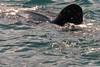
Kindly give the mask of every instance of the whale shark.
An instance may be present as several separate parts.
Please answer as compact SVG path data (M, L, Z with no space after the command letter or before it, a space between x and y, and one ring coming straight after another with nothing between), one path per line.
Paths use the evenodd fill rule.
M72 4L65 7L64 9L61 10L61 12L57 15L57 17L54 18L53 20L50 20L50 18L44 15L32 11L22 11L22 12L25 12L23 13L23 17L26 14L27 16L28 16L29 21L32 21L33 23L38 24L42 23L42 22L49 22L60 26L64 26L66 23L72 23L76 25L82 24L83 21L83 11L82 10L82 8L79 5L76 5L76 4ZM21 14L21 13L20 13ZM28 15L27 15L28 14ZM21 16L21 15L20 16Z
M76 25L82 24L83 20L83 13L82 9L79 5L75 4L71 4L67 6L59 12L59 14L52 20L47 16L42 14L35 11L27 10L18 10L20 11L13 10L7 11L9 10L3 11L1 11L0 16L1 21L3 17L4 19L10 19L15 21L16 20L23 20L23 19L27 22L31 22L33 24L39 24L45 22L47 22L61 26L63 26L67 23L72 23ZM7 21L9 20L5 20Z

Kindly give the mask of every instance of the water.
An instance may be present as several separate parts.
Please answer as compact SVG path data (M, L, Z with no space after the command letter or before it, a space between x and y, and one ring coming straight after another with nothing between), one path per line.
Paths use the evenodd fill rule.
M0 67L99 67L100 65L100 22L100 5L99 7L100 1L98 0L40 0L0 0ZM85 27L78 27L78 30L72 30L67 27L68 26L62 27L60 27L56 25L48 23L49 22L42 23L38 25L34 25L33 23L27 23L27 19L21 17L17 17L15 13L21 10L30 10L41 13L49 17L51 20L54 19L57 14L66 6L73 3L78 4L82 7L84 13L84 17L83 26ZM27 15L19 13L22 15L26 17L26 16Z

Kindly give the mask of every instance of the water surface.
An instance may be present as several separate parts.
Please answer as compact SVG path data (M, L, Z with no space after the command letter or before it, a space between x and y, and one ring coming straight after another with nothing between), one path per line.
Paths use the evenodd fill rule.
M98 0L40 0L1 0L0 3L0 67L99 67L100 65L100 22L100 5L99 7L100 1ZM58 13L66 6L73 3L76 4L80 5L82 8L84 13L84 17L83 26L86 26L84 27L79 27L78 30L72 30L67 27L68 26L63 27L63 28L53 24L46 22L44 22L38 25L34 25L34 23L28 23L26 18L21 17L17 17L16 14L18 11L23 10L31 10L36 12L41 13L45 15L51 19L51 20L55 18ZM26 16L25 14L18 13L21 14L19 15Z

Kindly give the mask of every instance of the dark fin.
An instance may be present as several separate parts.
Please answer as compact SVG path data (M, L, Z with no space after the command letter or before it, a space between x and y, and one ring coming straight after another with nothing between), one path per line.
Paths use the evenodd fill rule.
M83 21L83 13L82 9L79 5L73 4L70 5L66 7L60 12L56 18L52 23L54 23L61 26L64 26L64 24L70 22L68 23L73 23L77 25L82 23Z

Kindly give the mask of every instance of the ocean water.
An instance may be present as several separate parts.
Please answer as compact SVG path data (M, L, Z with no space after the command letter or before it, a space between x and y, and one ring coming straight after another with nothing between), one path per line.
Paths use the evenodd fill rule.
M100 0L0 0L0 67L100 67L100 8L99 3L100 5ZM80 5L82 7L84 14L83 20L83 24L78 26L76 26L74 27L78 29L72 30L72 27L67 25L63 27L57 26L57 25L46 22L40 23L42 24L35 25L31 22L28 23L27 21L31 19L27 19L27 15L20 11L31 11L40 13L48 17L52 20L53 20L62 9L68 5L73 3L76 4ZM17 12L20 15L24 16L22 17L17 16Z

